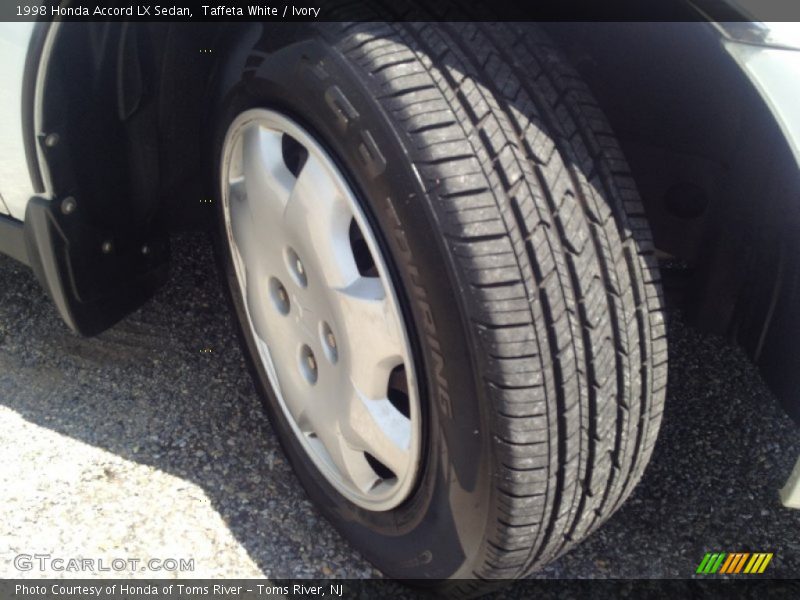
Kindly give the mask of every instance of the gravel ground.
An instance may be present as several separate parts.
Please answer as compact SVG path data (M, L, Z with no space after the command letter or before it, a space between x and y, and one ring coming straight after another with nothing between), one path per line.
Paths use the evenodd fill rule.
M69 332L29 270L0 255L0 572L0 577L61 577L66 573L50 570L19 573L11 560L19 553L46 553L62 557L195 558L194 572L157 573L158 577L378 577L378 573L314 510L289 469L251 385L221 291L207 238L199 234L176 237L172 280L140 310L97 338L83 340ZM776 494L800 453L800 430L784 415L741 351L716 338L703 336L681 324L679 313L670 315L670 379L664 424L649 470L627 504L593 537L536 575L545 578L679 578L691 576L706 551L773 551L772 577L800 576L800 512L782 508ZM125 570L119 576L154 576Z

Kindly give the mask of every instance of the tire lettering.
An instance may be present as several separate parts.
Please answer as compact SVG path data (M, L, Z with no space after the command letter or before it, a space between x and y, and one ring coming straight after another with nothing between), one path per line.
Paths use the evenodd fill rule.
M362 161L370 176L374 179L384 172L387 164L384 157L378 148L374 139L368 129L361 132L362 143L358 147Z
M332 86L326 90L324 97L327 104L337 119L341 129L345 130L350 123L358 118L359 114L338 86Z
M412 292L422 311L424 320L425 336L430 348L436 385L436 402L442 416L452 420L453 414L452 400L450 396L448 383L444 376L444 358L438 338L433 312L427 300L427 292L419 280L419 269L412 261L411 253L405 233L400 226L400 222L391 198L387 197L387 206L396 225L393 232L395 240L408 266L410 278L412 285Z

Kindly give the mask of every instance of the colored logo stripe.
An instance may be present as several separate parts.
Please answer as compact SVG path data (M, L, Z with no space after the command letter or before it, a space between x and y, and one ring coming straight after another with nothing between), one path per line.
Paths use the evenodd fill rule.
M729 573L730 568L737 556L735 553L730 553L720 569L720 573Z
M735 574L740 572L745 562L750 555L749 553L731 553L731 560L729 565L720 572L726 574Z
M725 553L707 553L696 571L697 573L710 574L716 573L723 561L726 555Z
M771 561L774 553L706 553L696 571L699 574L758 574L763 573L767 566Z
M753 556L745 568L744 573L749 573L754 574L763 572L767 565L771 561L773 554L771 553L759 553L753 555Z

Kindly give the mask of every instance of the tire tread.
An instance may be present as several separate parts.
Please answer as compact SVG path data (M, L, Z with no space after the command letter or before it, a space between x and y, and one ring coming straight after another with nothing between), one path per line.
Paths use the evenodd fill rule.
M380 105L402 131L428 194L435 206L458 277L463 281L470 321L480 350L475 358L491 404L496 516L488 525L480 556L473 563L473 575L482 580L523 576L567 550L610 516L631 493L650 457L663 410L666 382L666 342L660 285L651 234L629 168L603 114L588 89L543 32L533 25L494 23L357 23L340 30L338 48L375 90Z

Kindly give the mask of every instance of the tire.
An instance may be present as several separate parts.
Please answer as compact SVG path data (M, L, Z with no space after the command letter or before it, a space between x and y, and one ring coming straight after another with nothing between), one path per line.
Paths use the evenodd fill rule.
M642 475L657 437L665 394L667 354L661 295L651 236L630 172L611 130L587 88L539 29L529 25L460 23L330 24L294 30L289 40L256 35L249 48L228 66L218 117L217 161L222 155L226 131L237 116L254 107L267 107L300 123L333 157L351 184L387 264L409 334L417 376L422 425L422 449L414 487L399 506L374 512L352 502L321 476L281 411L258 351L236 281L230 245L221 244L226 277L255 380L278 435L300 481L321 512L362 554L388 576L405 579L509 579L525 576L555 558L598 527L622 504Z

